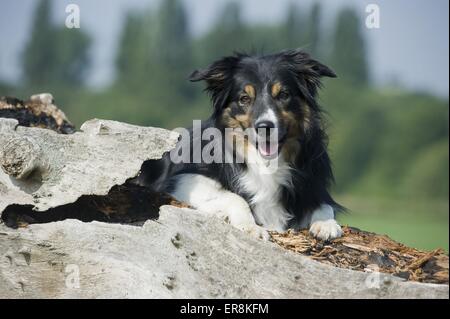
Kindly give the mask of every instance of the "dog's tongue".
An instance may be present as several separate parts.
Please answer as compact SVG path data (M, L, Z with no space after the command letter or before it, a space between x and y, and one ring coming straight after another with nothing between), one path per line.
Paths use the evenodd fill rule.
M276 154L278 150L278 143L274 142L268 142L264 143L260 143L258 149L259 147L259 151L263 156L268 157L272 156Z

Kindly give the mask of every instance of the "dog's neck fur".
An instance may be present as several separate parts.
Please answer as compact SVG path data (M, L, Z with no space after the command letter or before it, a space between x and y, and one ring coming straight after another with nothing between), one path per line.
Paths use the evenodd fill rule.
M272 230L281 231L285 230L289 222L293 217L286 209L283 204L281 198L283 188L293 189L291 166L284 159L282 153L278 156L276 165L274 165L267 160L262 158L258 151L253 147L249 147L248 152L248 156L246 159L246 168L242 170L237 174L235 182L239 193L243 193L247 194L256 222L266 228Z

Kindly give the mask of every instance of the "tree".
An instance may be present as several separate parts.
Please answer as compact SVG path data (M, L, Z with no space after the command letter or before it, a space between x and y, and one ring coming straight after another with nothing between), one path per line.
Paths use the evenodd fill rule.
M163 85L171 86L173 91L174 88L183 96L189 98L191 97L192 90L190 85L188 85L187 78L191 70L192 64L192 56L191 41L187 14L180 0L166 0L161 3L154 20L154 30L150 49L151 67L154 78Z
M43 88L50 85L63 86L81 85L85 78L86 72L89 66L89 56L88 51L90 44L90 37L79 29L67 29L65 26L57 27L51 21L51 0L41 0L38 4L35 13L31 36L23 55L23 74L26 85Z
M39 83L47 83L51 81L53 69L52 64L55 60L56 52L55 50L56 46L55 31L51 23L51 4L50 0L41 0L36 7L31 30L30 39L23 54L23 74L25 81L28 85L35 85Z
M148 72L150 37L145 28L145 19L150 17L138 13L129 13L125 19L124 27L119 42L118 51L116 59L117 79L122 85L125 85L129 88L135 86L141 86Z
M55 30L57 43L54 49L56 52L55 60L52 62L54 75L50 80L51 81L67 86L81 86L85 81L88 70L90 66L90 60L89 49L91 42L90 37L79 29L69 29L62 27Z
M218 18L217 22L212 29L201 41L199 48L199 53L201 64L205 65L218 58L231 54L236 51L250 51L255 49L255 40L248 36L248 30L242 21L239 4L235 2L229 2L224 6L223 10Z
M321 9L321 5L317 2L312 5L309 17L308 26L307 42L308 46L307 47L307 51L309 51L312 56L316 57L320 57L320 38L321 30L320 32Z
M118 74L118 82L122 85L142 92L142 87L146 87L147 94L161 101L178 96L190 98L191 90L188 84L187 77L192 66L191 42L188 25L188 19L182 4L179 0L169 0L161 2L160 6L155 13L149 11L143 14L137 13L128 14L121 37L116 62L116 66Z
M333 41L333 46L330 59L332 61L331 65L342 79L346 80L353 85L359 86L368 84L369 78L369 73L366 52L366 44L360 29L361 22L354 10L348 8L343 10L338 14Z
M287 39L286 40L285 48L294 48L301 47L305 46L307 41L306 37L305 18L304 16L295 3L290 3L288 7L287 13L284 25L282 27L283 38Z

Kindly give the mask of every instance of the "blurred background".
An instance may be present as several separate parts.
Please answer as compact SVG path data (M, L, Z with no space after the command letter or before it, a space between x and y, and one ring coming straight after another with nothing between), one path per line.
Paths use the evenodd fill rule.
M78 127L86 120L94 117L112 119L143 125L170 128L191 125L193 119L205 119L210 113L210 104L200 85L189 83L186 79L190 72L236 50L255 52L273 52L281 49L301 47L336 71L338 78L326 80L320 98L321 103L328 112L330 151L334 164L336 183L333 192L341 204L349 208L349 213L339 217L341 223L384 234L411 246L424 249L445 248L448 252L449 218L449 39L449 5L447 0L373 0L271 1L141 0L57 0L2 0L0 6L0 94L26 98L36 92L51 92L59 105ZM64 25L68 14L64 11L70 2L80 7L80 28L69 29ZM371 3L379 6L380 28L368 28L366 6Z

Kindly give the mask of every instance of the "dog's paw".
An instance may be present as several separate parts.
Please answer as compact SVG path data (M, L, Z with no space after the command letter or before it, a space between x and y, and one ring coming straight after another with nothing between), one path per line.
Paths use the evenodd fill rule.
M270 236L268 231L262 227L255 224L247 224L245 225L241 225L235 226L239 229L249 234L253 237L264 241L268 241L270 240Z
M339 224L334 219L330 219L328 220L320 221L316 221L312 223L309 229L309 232L315 237L324 241L333 240L331 239L337 238L342 236L343 232Z

